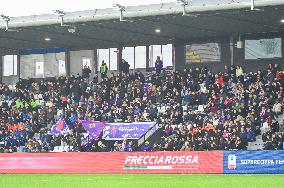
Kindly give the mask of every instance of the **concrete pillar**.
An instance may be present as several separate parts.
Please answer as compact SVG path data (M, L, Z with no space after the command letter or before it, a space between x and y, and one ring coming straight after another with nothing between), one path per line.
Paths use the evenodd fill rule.
M175 47L173 44L172 49L172 60L173 70L176 71L176 67L175 56Z
M245 41L243 40L239 40L242 41L243 44L241 48L236 48L236 44L233 51L233 55L234 61L233 60L234 66L243 66L244 69L246 65L245 60L245 54L244 43ZM249 65L250 66L252 66L252 69L257 68L251 65L253 64Z
M109 62L105 62L107 65L110 71L111 67L111 50L109 47L108 52L108 56L109 54L108 61ZM116 54L118 55L118 53ZM118 56L116 57L118 58Z
M233 66L234 64L234 38L232 35L230 38L230 58L231 56L230 61L230 65Z
M135 71L136 67L136 47L133 48L134 52L134 63L133 67L135 68L133 68Z
M154 57L153 52L153 45L152 45L150 46L149 47L149 67L154 67L154 58L153 55Z
M118 53L117 54L117 68L120 73L121 71L121 67L120 66L122 59L122 53L123 47L119 47L121 48L117 48Z
M221 55L221 64L229 66L230 64L231 66L231 51L230 47L231 48L230 40L228 37L227 40L225 40L220 43Z
M146 46L146 63L145 61L146 65L146 71L150 70L149 69L150 59L150 53L149 46Z
M66 76L69 77L71 73L70 57L70 52L68 49L65 53L65 57L66 69Z
M20 57L22 56L18 55L17 56L17 77L19 81L21 77L21 65L20 60L21 62ZM2 59L3 59L3 58L2 57ZM13 67L14 67L14 66L13 65Z
M98 58L97 49L95 49L94 52L94 61L92 73L93 71L96 75L98 71L98 64L99 66Z
M3 57L4 56L0 55L0 82L2 82L3 78Z
M174 60L173 62L174 70L182 70L186 67L185 62L185 44L181 43L179 44L175 44L173 45L174 51Z

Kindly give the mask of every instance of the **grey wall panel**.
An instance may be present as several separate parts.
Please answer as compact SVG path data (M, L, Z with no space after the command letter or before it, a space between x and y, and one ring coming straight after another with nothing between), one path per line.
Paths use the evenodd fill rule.
M65 52L61 52L61 53L40 54L26 55L20 56L20 66L21 68L20 73L20 77L23 78L34 78L51 77L55 77L59 76L58 61L58 60L62 60L65 61ZM36 75L36 62L44 62L44 75Z
M94 50L83 50L79 51L70 51L70 75L75 75L80 74L81 76L82 72L82 58L86 57L91 59L91 66L90 68L92 72L92 76L94 75L95 71L95 57Z

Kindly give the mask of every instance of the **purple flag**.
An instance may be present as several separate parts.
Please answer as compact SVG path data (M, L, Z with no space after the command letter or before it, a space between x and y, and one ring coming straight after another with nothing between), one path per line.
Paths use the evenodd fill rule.
M138 123L108 123L104 129L103 134L103 139L108 140L115 140L134 139L138 139L140 138L150 130L156 123L154 122L140 122Z
M55 135L58 135L63 134L69 131L69 129L64 119L61 117L56 124L54 124L51 128L51 133Z
M90 120L83 120L81 121L84 128L89 134L93 140L94 139L97 140L100 134L104 128L106 124L107 123L101 122L97 122Z
M143 93L148 93L148 92L150 88L150 84L148 83L144 83L143 86Z

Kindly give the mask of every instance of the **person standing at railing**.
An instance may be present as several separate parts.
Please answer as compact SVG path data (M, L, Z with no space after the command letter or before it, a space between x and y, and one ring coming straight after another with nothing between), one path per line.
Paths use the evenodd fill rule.
M152 151L153 148L152 147L149 143L149 141L146 141L144 145L139 149L142 151L148 152L146 151Z
M126 74L129 74L129 70L130 66L128 62L126 60L122 59L122 63L121 64L122 68L122 72Z
M163 62L160 58L160 56L157 56L157 59L155 63L155 67L156 73L160 74L163 67Z
M129 152L135 151L135 147L132 141L130 140L126 146L125 145L124 151Z
M101 79L108 77L107 76L108 68L105 62L103 61L102 60L102 65L100 67Z
M83 78L88 80L89 82L89 76L90 78L91 71L90 66L89 68L86 64L82 70L82 76Z

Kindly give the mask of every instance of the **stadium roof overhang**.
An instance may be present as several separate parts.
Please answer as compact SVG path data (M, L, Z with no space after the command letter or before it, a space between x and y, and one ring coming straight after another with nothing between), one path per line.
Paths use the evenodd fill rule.
M73 50L103 48L125 46L135 46L157 44L173 43L177 41L191 41L195 39L202 40L212 38L217 38L249 34L273 32L284 32L284 23L280 23L284 16L284 0L255 0L255 4L256 10L251 11L251 0L208 0L199 2L192 1L186 8L187 16L182 16L183 8L180 4L173 3L131 7L127 7L123 13L125 21L119 21L120 12L114 9L92 10L66 13L63 18L67 27L61 27L60 22L60 17L55 14L10 18L9 25L9 30L5 32L5 23L2 19L0 22L0 50L2 54L15 52L21 49L46 48L53 47L62 47ZM50 38L50 41L45 41L44 38ZM154 30L160 29L159 34Z

